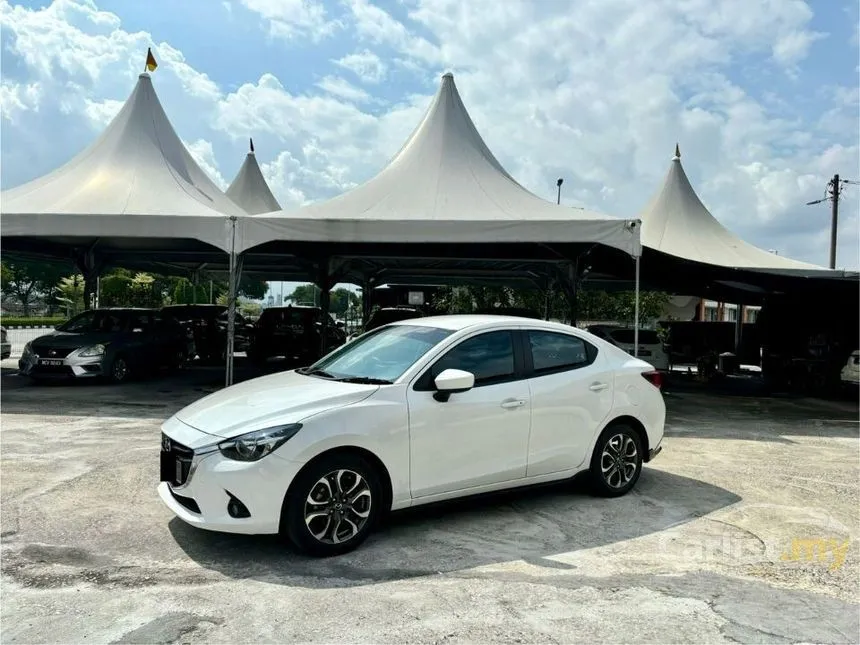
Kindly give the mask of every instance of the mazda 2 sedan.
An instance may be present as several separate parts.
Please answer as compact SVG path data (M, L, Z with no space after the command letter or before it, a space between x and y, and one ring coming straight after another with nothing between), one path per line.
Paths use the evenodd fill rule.
M187 406L162 426L160 497L176 516L191 525L210 530L250 534L282 533L303 551L318 556L341 554L358 546L386 512L441 500L566 479L586 470L595 494L610 497L623 495L634 487L645 463L661 450L665 416L660 373L647 363L582 330L556 323L504 316L440 316L403 321L378 328L341 347L310 366L258 378L223 389Z

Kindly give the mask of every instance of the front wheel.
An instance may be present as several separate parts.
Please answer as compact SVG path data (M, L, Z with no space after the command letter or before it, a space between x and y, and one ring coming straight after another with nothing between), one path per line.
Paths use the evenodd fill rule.
M616 424L608 427L602 432L595 446L590 468L591 487L595 494L605 497L616 497L624 495L634 487L641 473L643 461L643 449L641 440L637 432L630 427L622 424Z
M109 382L116 384L127 382L131 376L131 370L126 358L120 355L115 357L110 365L108 372L108 378Z
M291 541L303 552L318 557L326 557L346 553L356 548L367 538L378 518L382 507L382 489L379 477L374 467L360 456L347 453L336 453L319 460L303 470L296 478L285 500L282 518L282 528Z

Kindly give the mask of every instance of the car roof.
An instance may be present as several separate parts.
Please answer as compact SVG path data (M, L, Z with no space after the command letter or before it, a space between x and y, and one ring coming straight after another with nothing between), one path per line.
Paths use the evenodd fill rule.
M434 327L454 331L458 331L477 326L491 326L496 324L505 323L512 325L519 325L526 324L533 327L540 327L550 330L569 331L575 328L565 324L523 317L486 314L454 314L433 316L412 319L390 323L394 325L419 326Z

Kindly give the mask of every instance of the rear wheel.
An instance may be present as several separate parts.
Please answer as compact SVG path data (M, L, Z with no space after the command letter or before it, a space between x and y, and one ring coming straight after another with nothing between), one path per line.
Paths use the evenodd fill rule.
M345 553L358 547L369 535L381 512L383 496L379 476L373 466L360 456L348 453L335 453L310 464L297 476L285 500L282 516L282 529L293 543L303 552L318 557L326 557Z
M643 451L641 439L636 431L624 424L613 424L602 432L595 446L590 468L590 477L592 489L595 494L605 497L616 497L624 495L634 487L641 473L643 461Z

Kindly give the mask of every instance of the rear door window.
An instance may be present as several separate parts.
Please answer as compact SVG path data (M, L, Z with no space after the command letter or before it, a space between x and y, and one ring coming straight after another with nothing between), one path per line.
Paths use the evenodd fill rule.
M580 368L592 364L597 354L597 349L591 344L576 336L545 331L531 330L527 332L529 350L531 351L534 372L535 376Z

